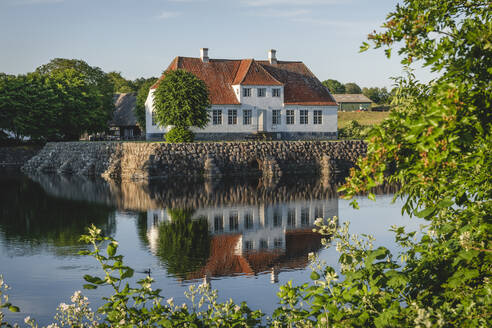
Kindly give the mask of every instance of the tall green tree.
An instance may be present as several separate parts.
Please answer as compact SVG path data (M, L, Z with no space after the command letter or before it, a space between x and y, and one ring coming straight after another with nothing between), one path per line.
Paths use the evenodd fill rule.
M106 113L105 121L109 121L114 110L113 97L114 86L109 77L100 68L87 64L84 60L73 59L55 58L48 63L37 68L36 72L43 74L49 74L68 69L73 69L85 76L85 82L93 89L93 93L97 95L96 102L98 110Z
M331 94L341 94L345 93L345 86L340 82L336 80L332 79L329 79L322 82L322 84L326 87L327 87Z
M387 89L385 87L381 88L377 87L371 87L369 88L364 88L362 89L362 93L374 102L378 104L387 104L390 102L391 96Z
M56 127L57 121L57 113L62 109L56 94L50 86L50 80L47 76L35 73L30 74L17 76L7 75L0 77L0 128L12 132L16 138L20 140L25 137L29 137L35 140L49 140L57 138L58 132Z
M107 73L108 78L110 79L114 87L113 90L114 93L130 93L135 91L133 88L133 83L122 76L120 71L119 73L115 71Z
M178 69L164 72L164 77L160 82L154 93L154 110L156 114L156 121L161 126L173 126L173 130L167 133L177 137L174 141L189 141L190 132L189 127L205 128L209 120L207 110L210 105L208 89L205 83L190 72Z
M361 88L355 83L353 82L349 82L351 83L347 83L343 86L345 86L345 93L350 94L361 94L362 92Z
M154 77L151 78L147 79L146 78L145 82L141 83L137 93L135 114L139 125L141 129L145 131L146 123L145 102L147 98L149 93L150 87L156 83L158 79Z

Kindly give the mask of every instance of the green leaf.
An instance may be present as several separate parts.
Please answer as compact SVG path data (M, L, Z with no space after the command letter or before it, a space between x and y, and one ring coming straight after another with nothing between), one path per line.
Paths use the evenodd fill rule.
M374 194L373 193L369 193L368 196L369 199L373 201L376 201L376 198Z
M435 213L436 209L437 208L432 207L428 207L423 210L416 213L415 214L417 217L422 218L426 218L430 217Z
M117 244L113 242L112 242L107 246L107 250L108 256L112 257L113 256L116 254Z
M14 312L18 312L20 311L19 307L11 305L8 309L10 310L8 311Z
M91 290L96 289L97 289L97 286L96 285L88 284L84 284L83 287L85 289Z
M317 272L313 271L310 276L310 277L312 280L316 280L320 279L320 276Z

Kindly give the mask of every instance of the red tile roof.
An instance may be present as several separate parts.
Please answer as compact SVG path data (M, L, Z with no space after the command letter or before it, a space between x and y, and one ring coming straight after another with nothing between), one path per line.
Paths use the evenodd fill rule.
M208 63L204 63L200 58L176 57L171 63L166 71L170 70L183 69L192 73L205 82L209 90L211 103L216 105L239 104L232 85L284 85L284 104L289 105L299 105L336 106L337 104L329 92L306 66L301 62L278 61L277 64L271 64L267 61L256 61L252 59L235 60L217 59L210 59ZM156 88L159 82L151 87Z

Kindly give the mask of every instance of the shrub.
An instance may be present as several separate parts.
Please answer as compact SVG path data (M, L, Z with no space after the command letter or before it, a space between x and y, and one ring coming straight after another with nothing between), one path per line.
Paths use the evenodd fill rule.
M194 140L194 133L190 130L188 128L178 127L173 127L169 132L165 134L165 137L166 141L173 143L188 142L193 142Z

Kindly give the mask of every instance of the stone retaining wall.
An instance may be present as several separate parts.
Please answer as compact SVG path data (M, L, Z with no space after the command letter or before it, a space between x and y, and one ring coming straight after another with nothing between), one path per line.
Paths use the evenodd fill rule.
M324 141L298 141L294 142L282 141L268 141L264 142L252 141L250 142L193 143L172 144L168 143L124 142L71 142L49 143L34 157L24 165L23 171L33 173L38 172L108 177L126 179L145 179L155 177L196 176L243 175L262 175L268 177L277 177L283 174L318 174L322 172L337 173L345 172L353 166L358 157L366 153L366 144L361 141L340 141L336 142ZM322 165L330 165L329 169L322 170Z
M34 156L41 150L41 146L10 146L8 147L0 147L0 167L20 167L25 164L28 160Z

